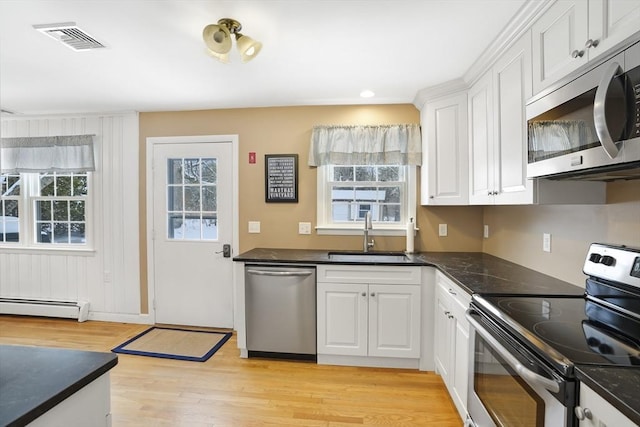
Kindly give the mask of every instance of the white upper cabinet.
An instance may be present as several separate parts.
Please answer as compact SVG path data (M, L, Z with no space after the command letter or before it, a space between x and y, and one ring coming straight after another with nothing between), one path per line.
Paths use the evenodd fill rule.
M516 204L531 203L535 202L533 181L526 179L527 149L527 136L525 112L525 100L532 95L531 68L531 33L527 32L498 59L491 70L476 82L469 92L469 123L470 171L469 180L471 204Z
M500 57L493 67L494 85L494 120L495 150L494 160L496 164L494 175L494 196L496 204L518 204L535 202L533 181L526 178L527 152L527 130L525 110L526 100L532 96L531 33L527 31L519 40Z
M469 198L470 204L488 204L493 203L494 182L494 159L495 155L493 125L493 76L490 70L469 89L468 99L470 165L469 179L470 193Z
M640 0L558 0L532 25L534 66L533 73L533 92L538 92L587 62L606 52L610 48L640 29Z
M640 29L640 0L589 0L589 36L585 45L592 45L588 48L589 56L589 61L602 54Z
M467 205L469 196L468 180L467 96L466 92L458 92L451 95L427 102L421 112L421 121L423 132L423 157L421 171L421 205Z

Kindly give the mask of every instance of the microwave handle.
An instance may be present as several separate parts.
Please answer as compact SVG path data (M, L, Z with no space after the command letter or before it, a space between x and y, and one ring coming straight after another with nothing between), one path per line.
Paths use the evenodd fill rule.
M594 121L596 132L603 148L608 156L613 159L618 155L619 151L618 147L611 137L606 121L605 109L605 105L608 87L610 83L622 70L620 66L617 62L613 62L608 66L603 75L597 89L594 102Z
M514 356L496 339L467 311L466 318L470 324L480 336L492 346L519 375L533 383L539 384L546 389L557 394L559 392L560 388L559 384L555 381L544 377L528 369L518 361L518 359Z

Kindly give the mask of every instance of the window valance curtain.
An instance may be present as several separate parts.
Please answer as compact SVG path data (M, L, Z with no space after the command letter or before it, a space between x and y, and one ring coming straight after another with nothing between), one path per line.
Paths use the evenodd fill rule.
M354 126L315 126L312 131L311 142L308 164L312 166L321 166L329 164L340 165L421 165L421 144L420 127L416 124L399 124L397 125Z
M73 135L69 136L33 137L2 138L0 142L0 171L4 173L37 172L82 172L95 171L93 135Z

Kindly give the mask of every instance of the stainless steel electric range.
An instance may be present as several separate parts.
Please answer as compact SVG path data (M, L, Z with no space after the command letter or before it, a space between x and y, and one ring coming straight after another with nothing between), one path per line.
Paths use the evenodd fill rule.
M470 323L470 368L468 407L470 417L465 425L478 427L497 426L577 426L578 422L574 409L578 401L578 386L574 371L575 365L623 366L640 368L640 249L602 244L592 244L586 258L583 271L587 276L584 296L551 296L547 297L519 295L483 296L474 295L467 316Z

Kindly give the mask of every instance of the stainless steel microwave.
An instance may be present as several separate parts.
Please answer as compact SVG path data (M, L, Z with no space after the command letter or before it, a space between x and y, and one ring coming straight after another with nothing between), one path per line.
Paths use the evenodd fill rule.
M594 64L581 69L558 84L530 100L526 106L526 113L528 129L528 153L527 178L608 180L640 178L640 42L638 33L632 40Z

